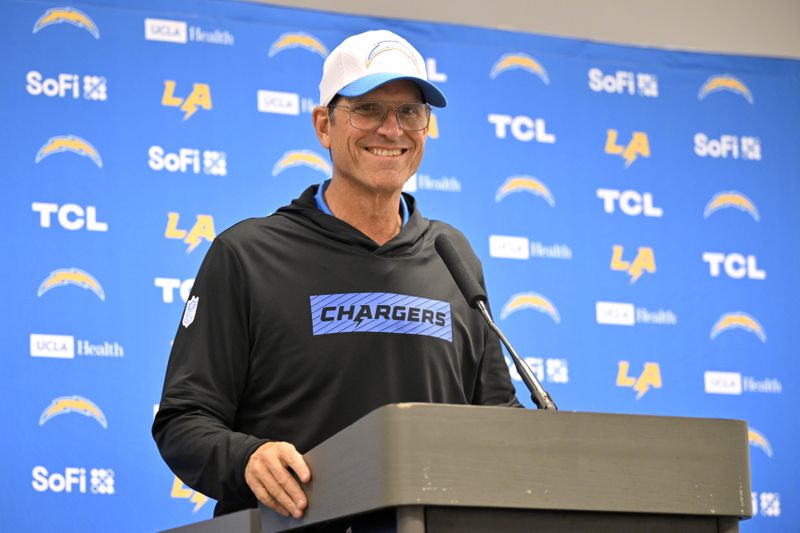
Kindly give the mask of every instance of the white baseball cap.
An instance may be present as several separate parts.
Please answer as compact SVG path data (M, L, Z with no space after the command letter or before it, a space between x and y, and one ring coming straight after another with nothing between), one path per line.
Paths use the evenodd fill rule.
M426 102L435 107L445 107L447 102L443 93L435 85L428 81L425 63L421 55L409 42L389 30L374 30L348 37L331 52L324 62L322 79L319 86L320 92L320 106L327 106L337 94L349 97L360 96L390 81L406 79L415 82L420 88Z

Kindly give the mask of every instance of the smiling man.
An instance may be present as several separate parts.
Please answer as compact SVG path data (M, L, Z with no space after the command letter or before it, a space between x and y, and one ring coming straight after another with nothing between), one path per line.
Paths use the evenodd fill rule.
M464 299L433 245L437 235L447 234L458 247L476 278L483 282L480 264L462 234L447 224L423 218L412 196L401 193L404 182L418 169L423 155L432 106L444 107L447 99L427 78L422 57L406 40L384 29L351 36L334 49L325 62L320 88L320 105L312 115L319 142L330 151L333 169L331 180L308 188L300 197L268 217L245 220L217 236L200 268L170 355L160 407L152 431L165 461L187 485L217 500L215 515L255 506L256 500L282 514L300 518L309 504L302 487L313 475L300 455L383 404L399 402L423 402L519 406L498 341Z

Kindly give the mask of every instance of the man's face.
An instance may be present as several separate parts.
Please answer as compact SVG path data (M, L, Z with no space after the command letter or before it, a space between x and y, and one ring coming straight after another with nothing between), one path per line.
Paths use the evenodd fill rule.
M377 193L391 193L400 190L407 179L417 171L423 155L427 129L409 132L400 128L394 111L388 112L383 124L371 131L357 129L351 126L347 109L335 109L333 121L329 118L327 109L319 108L314 113L315 128L321 144L331 152L334 178L347 180L349 184ZM398 80L384 85L359 97L351 98L340 98L336 105L350 106L352 102L382 102L394 106L401 103L422 102L420 91L416 84L407 80Z

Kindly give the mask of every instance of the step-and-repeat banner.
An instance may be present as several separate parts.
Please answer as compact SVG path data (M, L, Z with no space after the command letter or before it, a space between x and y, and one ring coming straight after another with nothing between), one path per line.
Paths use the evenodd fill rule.
M3 440L2 529L12 531L152 531L210 517L214 503L176 478L163 463L149 434L171 344L198 266L215 235L243 218L266 215L331 174L329 155L318 144L310 121L324 58L345 36L369 29L388 28L408 38L426 57L428 76L448 94L449 107L435 110L423 165L406 186L426 216L445 220L464 230L482 261L497 320L563 410L747 419L750 429L753 519L742 526L745 531L799 531L798 318L800 255L800 155L796 132L800 117L800 61L674 52L449 25L368 18L218 1L85 1L73 3L13 0L3 5L2 129L4 262L1 267L9 297L4 308L2 386L12 404ZM530 404L529 395L512 368L520 398Z

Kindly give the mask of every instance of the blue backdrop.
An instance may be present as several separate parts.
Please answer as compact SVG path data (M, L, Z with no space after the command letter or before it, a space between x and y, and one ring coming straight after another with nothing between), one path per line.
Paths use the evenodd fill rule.
M797 362L798 323L791 307L798 297L800 152L794 131L800 120L800 65L797 61L665 51L448 25L356 17L220 1L62 2L12 0L4 4L1 144L5 163L4 242L10 257L1 266L10 296L4 312L2 384L15 405L3 444L2 514L5 528L16 531L148 531L208 518L214 504L181 483L164 465L149 434L171 343L196 271L213 236L242 218L268 214L331 173L328 155L317 143L310 120L324 56L347 35L373 28L390 28L413 42L426 58L429 75L448 94L449 107L436 111L423 165L406 185L426 216L451 222L466 233L483 263L495 317L563 409L747 419L750 427L754 519L743 524L743 531L798 531ZM514 371L520 398L531 403Z

